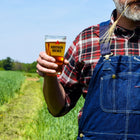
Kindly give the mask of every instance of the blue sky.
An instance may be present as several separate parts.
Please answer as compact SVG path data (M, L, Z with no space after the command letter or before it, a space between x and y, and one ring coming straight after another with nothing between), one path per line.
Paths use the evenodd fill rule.
M115 7L113 1L114 0L0 0L0 60L9 57L17 61L27 63L31 63L37 59L40 52L45 50L44 42L44 38L45 34L66 35L67 37L66 51L69 46L70 46L75 37L84 29L92 25L95 25L101 22L109 19L112 11Z

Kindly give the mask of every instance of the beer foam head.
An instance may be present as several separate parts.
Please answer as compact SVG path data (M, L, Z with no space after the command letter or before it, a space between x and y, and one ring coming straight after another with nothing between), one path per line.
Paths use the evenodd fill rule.
M50 35L45 35L45 42L58 42L56 41L62 42L66 42L66 36L62 36Z

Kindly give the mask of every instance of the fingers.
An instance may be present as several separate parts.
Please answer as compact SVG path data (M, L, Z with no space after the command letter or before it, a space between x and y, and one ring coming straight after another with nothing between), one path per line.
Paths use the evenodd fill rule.
M56 73L58 66L55 62L56 62L55 58L46 54L45 52L41 52L39 55L38 60L37 58L37 63L36 68L37 66L37 72L39 75L44 77L46 75L56 75ZM67 65L69 63L68 60L64 59L64 65Z
M40 52L39 57L44 60L46 60L51 62L55 62L55 58L46 54L45 52Z
M37 59L38 64L45 68L51 69L55 69L59 66L57 64L51 61L50 61L49 56L47 60L46 58L46 60L40 57Z
M55 59L53 57L49 56L44 52L41 52L39 55L38 59L37 60L37 67L36 65L37 69L37 73L41 76L44 76L46 74L56 74L56 70L58 67L59 66L55 63Z
M65 65L69 64L69 61L66 59L64 59L64 63Z

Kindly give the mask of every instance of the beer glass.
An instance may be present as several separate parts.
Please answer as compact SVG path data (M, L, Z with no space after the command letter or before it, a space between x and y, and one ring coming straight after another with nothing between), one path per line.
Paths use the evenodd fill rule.
M45 45L46 53L51 56L55 58L56 60L56 64L58 64L57 74L61 74L62 70L63 60L64 62L64 57L66 42L66 36L49 35L48 35L45 35Z

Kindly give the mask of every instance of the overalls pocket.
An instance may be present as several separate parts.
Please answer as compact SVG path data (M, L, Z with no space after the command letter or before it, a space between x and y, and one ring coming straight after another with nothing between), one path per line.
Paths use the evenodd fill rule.
M126 72L124 73L112 74L101 77L100 92L100 105L101 109L105 112L116 113L129 113L140 114L140 73Z

